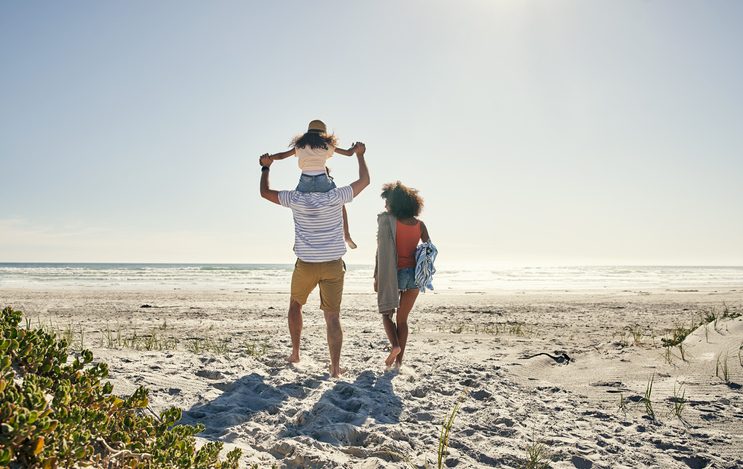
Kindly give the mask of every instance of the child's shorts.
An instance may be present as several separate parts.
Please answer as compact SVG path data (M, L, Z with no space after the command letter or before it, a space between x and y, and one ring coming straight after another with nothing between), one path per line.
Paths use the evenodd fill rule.
M326 192L336 188L333 178L326 174L322 174L313 176L302 174L300 178L299 183L295 190L302 192Z
M400 269L397 272L398 286L398 290L401 291L416 289L420 289L418 285L416 285L415 278L415 267L408 268Z

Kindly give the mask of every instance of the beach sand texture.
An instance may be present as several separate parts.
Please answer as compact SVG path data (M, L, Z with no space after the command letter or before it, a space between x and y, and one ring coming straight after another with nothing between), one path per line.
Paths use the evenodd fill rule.
M743 312L743 290L701 288L689 291L501 292L429 292L420 296L410 316L410 334L402 370L385 371L388 344L372 293L345 294L341 316L344 332L341 366L348 370L340 381L330 379L325 327L316 291L305 308L301 363L290 366L283 359L291 352L287 324L287 292L220 291L0 290L0 303L23 311L35 327L40 323L67 331L108 365L115 395L130 395L140 385L150 389L150 407L156 414L174 405L184 409L182 423L206 425L202 439L223 441L226 451L240 446L244 466L383 468L410 467L400 457L382 452L386 446L420 466L435 463L442 421L464 391L468 390L453 424L446 467L521 467L529 447L540 441L550 453L552 468L743 468L743 318L719 320L695 331L669 353L660 345L674 327L699 320L699 313ZM652 378L650 401L655 417L649 416L643 399ZM674 414L674 395L685 398L680 418ZM173 351L172 337L180 341Z

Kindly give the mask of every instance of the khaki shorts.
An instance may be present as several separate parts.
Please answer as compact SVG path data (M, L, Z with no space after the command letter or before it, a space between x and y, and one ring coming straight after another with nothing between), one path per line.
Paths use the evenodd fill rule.
M310 263L297 259L292 277L291 290L291 298L304 306L309 295L318 284L320 289L321 309L326 312L340 312L341 300L344 286L345 264L342 259L318 263Z

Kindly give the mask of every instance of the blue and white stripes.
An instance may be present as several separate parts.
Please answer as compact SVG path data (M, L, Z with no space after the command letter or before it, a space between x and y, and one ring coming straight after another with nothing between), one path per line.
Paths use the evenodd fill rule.
M425 293L426 289L433 290L432 280L433 276L436 271L434 264L437 254L437 249L430 240L427 241L419 245L416 249L415 256L416 260L415 277L416 285L418 285L421 292Z
M295 253L298 258L306 262L317 263L340 259L346 252L343 231L342 206L353 201L353 190L349 185L326 192L315 192L279 191L279 200L281 205L292 209L295 226Z

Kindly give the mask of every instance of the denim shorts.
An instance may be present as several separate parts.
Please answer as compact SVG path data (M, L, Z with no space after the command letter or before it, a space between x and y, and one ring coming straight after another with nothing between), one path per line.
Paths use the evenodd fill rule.
M302 174L300 178L299 183L295 190L302 192L326 192L336 188L333 178L326 174L321 174L313 176Z
M409 268L399 269L397 272L398 286L398 290L401 291L416 289L420 289L419 288L415 281L415 267L411 267Z

